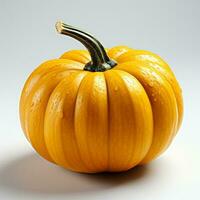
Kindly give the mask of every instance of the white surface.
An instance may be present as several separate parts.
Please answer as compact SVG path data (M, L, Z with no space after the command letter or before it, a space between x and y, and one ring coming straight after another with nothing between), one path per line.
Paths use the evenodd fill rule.
M196 157L191 149L183 145L176 143L166 154L159 159L144 167L139 167L125 173L115 174L108 174L90 175L73 173L58 167L42 159L31 151L30 147L26 145L26 141L22 139L22 141L10 142L9 145L4 145L1 153L0 184L0 199L30 199L44 199L46 196L49 199L85 199L89 200L96 199L100 200L105 199L161 199L165 200L172 199L197 199L200 197L198 192L199 186L199 165L195 164Z
M116 1L71 1L22 1L1 1L0 10L0 53L1 57L0 72L0 166L0 199L4 200L43 199L91 199L96 200L100 199L119 200L123 199L158 200L162 199L167 200L180 199L184 200L193 199L200 199L199 187L200 183L200 144L199 117L200 109L199 105L200 99L199 89L200 85L199 75L200 71L199 61L200 55L200 39L199 20L200 16L199 9L200 4L198 0L184 1L143 1L131 1L125 0L117 4ZM129 45L136 48L145 49L157 52L167 60L174 70L183 89L185 109L184 121L182 127L170 148L158 159L147 166L134 169L126 173L116 174L85 175L70 172L48 162L36 155L24 137L20 127L18 116L18 106L19 96L24 82L30 72L40 63L45 60L57 57L65 51L71 48L83 48L80 44L71 39L59 36L55 33L54 24L58 18L83 28L93 33L107 46L113 46L119 44ZM95 6L99 8L99 12L95 11Z

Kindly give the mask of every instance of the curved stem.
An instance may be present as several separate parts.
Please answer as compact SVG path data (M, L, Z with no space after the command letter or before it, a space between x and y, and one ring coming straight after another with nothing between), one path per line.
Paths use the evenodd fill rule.
M91 58L91 62L86 64L85 69L84 67L85 70L94 71L104 71L108 69L110 69L116 65L116 64L114 61L110 60L106 53L104 48L100 42L92 36L89 34L69 25L65 24L61 22L57 22L56 24L56 28L59 33L70 36L81 42L88 50L90 54Z

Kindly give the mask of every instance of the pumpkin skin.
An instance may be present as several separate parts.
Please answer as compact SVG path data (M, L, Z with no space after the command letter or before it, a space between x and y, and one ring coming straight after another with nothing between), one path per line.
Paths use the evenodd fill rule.
M92 173L107 171L114 172L125 171L137 165L147 163L160 155L169 146L181 125L183 113L183 103L181 89L173 73L168 65L158 56L148 51L140 50L135 50L125 46L118 46L107 50L107 55L118 64L111 69L99 72L93 72L84 70L84 66L91 60L88 50L72 50L65 53L59 58L45 62L32 72L25 84L21 95L20 104L20 117L22 128L27 138L36 151L43 157L48 160L72 171Z

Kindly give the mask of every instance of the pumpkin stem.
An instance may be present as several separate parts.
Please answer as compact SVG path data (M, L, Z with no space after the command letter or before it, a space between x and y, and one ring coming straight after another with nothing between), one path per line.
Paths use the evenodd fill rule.
M59 33L62 34L69 36L78 40L79 41L86 47L90 54L91 58L91 62L87 63L84 68L84 70L90 71L94 72L103 71L113 68L116 64L116 62L115 62L108 57L104 48L100 42L88 33L81 31L81 30L69 25L63 23L59 21L59 22L56 23L56 28Z

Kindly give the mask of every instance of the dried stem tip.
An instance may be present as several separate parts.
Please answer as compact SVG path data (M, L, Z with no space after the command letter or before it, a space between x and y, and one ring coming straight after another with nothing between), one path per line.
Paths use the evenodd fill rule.
M58 33L62 33L63 27L64 29L62 21L58 21L58 23L57 21L55 26Z

